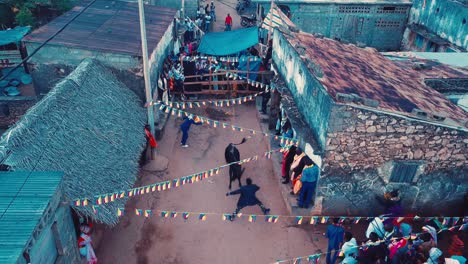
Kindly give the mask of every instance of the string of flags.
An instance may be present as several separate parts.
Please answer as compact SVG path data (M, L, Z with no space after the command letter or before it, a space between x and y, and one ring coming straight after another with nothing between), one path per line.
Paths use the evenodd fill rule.
M323 224L327 224L330 218L339 218L340 223L348 221L354 224L358 224L360 220L372 221L375 217L357 216L302 216L280 215L245 214L239 213L234 216L241 219L247 219L247 221L253 223L262 220L268 223L277 223L281 217L281 219L293 219L293 223L297 225L305 224L306 223L312 225ZM162 218L175 218L179 215L183 216L184 220L188 220L189 216L194 216L199 220L205 221L208 216L214 216L219 218L224 221L229 220L232 214L228 213L215 213L180 211L161 210L143 209L134 209L134 213L138 216L142 216L149 217L158 215ZM457 229L461 231L468 227L468 216L464 217L442 217L445 220L452 221L451 227L446 226L440 230L447 230L454 231ZM405 219L418 220L423 220L427 222L433 220L439 220L441 217L424 217L412 216L410 217L382 217L389 219L397 219L401 220ZM123 216L126 211L124 208L117 208L117 216Z
M94 195L94 198L83 198L73 199L73 206L85 206L92 205L94 209L100 205L113 202L118 199L140 195L148 194L151 192L158 192L167 190L181 186L195 183L212 176L218 175L221 169L226 168L233 164L237 164L241 165L248 162L255 161L262 157L269 159L271 158L271 154L278 151L282 152L286 151L289 146L283 148L265 152L261 155L257 155L235 162L233 162L214 168L200 172L171 180L160 182L134 188L103 194Z
M297 264L300 264L302 260L306 260L308 264L309 263L313 263L315 264L319 263L320 256L324 255L324 256L328 254L333 252L331 250L330 252L326 252L305 256L292 258L292 259L281 260L277 260L274 264L284 263L285 262ZM413 240L417 238L417 236L421 234L422 233L413 233L408 236L404 237L397 237L391 238L388 240L393 241L398 240L403 238L407 239L411 239ZM468 227L468 217L464 216L464 223L460 225L455 225L456 222L454 222L454 226L452 226L456 229L463 230ZM355 248L367 250L365 249L369 248L365 245L359 245L352 247ZM441 228L437 233L447 230L446 228ZM386 242L384 238L383 239L376 242L381 243L382 243ZM459 218L457 217L452 217L455 218ZM430 217L428 218L432 218L434 217Z
M268 91L264 91L256 93L252 95L235 98L231 99L215 100L197 101L187 102L169 102L169 106L183 109L188 108L200 107L205 106L208 104L212 104L217 107L222 107L227 106L234 105L238 104L239 105L249 101L253 101L258 96L260 96L265 93L269 91L267 90ZM146 104L145 107L157 105L159 105L163 103L163 101L157 100L159 101L154 101Z
M259 134L265 136L265 137L269 136L274 137L275 140L280 140L280 144L288 146L295 145L299 145L299 141L297 139L293 139L286 137L276 135L264 132L237 126L232 125L228 123L222 122L197 115L193 115L198 117L202 123L205 123L215 128L219 127L226 128L230 127L234 131L244 132L248 132L253 135ZM156 106L159 106L159 110L172 115L178 115L179 117L192 115L192 113L169 106L171 105L166 105L161 103Z
M217 61L232 63L236 63L240 61L242 59L238 57L218 57L220 58L213 56L184 56L183 59L183 61L195 61L200 59L205 60L209 60L215 63L219 62ZM260 57L256 56L249 56L247 57L250 61L254 62L255 61L262 61L262 59Z

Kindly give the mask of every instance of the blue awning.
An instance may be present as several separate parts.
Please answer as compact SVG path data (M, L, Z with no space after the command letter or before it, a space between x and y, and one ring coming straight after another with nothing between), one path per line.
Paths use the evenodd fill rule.
M26 34L30 31L31 27L28 26L24 27L20 27L18 26L13 29L0 31L0 45L7 45L11 43L19 43Z
M231 31L208 33L203 36L200 44L197 51L204 54L218 56L223 56L235 54L252 46L258 43L258 27L251 27L247 28Z

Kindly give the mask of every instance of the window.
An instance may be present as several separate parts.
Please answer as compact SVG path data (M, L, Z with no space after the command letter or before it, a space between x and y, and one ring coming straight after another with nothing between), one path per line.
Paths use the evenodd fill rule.
M387 11L393 11L397 8L395 7L391 7L387 6L382 8L384 9L382 10Z
M390 182L408 183L412 183L415 176L420 165L420 163L419 162L399 161L398 162L394 162L394 166L390 178Z

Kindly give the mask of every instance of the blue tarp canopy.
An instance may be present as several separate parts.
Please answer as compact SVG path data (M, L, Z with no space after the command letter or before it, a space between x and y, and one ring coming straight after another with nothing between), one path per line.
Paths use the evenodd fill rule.
M223 56L235 54L252 46L258 43L258 27L251 27L247 28L231 31L208 33L203 36L200 44L197 51L204 54L218 56Z
M16 43L20 42L23 37L30 31L30 27L28 26L24 27L20 27L18 26L13 29L0 31L0 46L3 45L7 45L11 43Z
M258 60L251 60L249 61L249 57L245 56L240 56L239 61L238 70L245 71L252 71L254 72L259 71L260 66L262 61ZM249 79L255 81L257 77L257 73L250 73L249 75ZM246 77L248 75L245 73L239 73L238 75L242 77ZM251 56L250 58L257 58Z

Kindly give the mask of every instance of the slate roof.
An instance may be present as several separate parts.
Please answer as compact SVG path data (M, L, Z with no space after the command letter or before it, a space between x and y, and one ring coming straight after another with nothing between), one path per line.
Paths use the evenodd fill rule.
M15 263L22 254L33 234L50 202L51 198L55 195L62 179L63 173L59 172L31 172L23 171L21 172L0 172L0 263Z
M119 1L111 1L99 0L94 3L82 14L53 39L48 44L92 50L96 50L141 56L141 43L138 5L134 3ZM168 28L173 21L177 11L174 9L158 7L150 5L145 5L146 30L149 53L154 50ZM87 3L82 6L76 6L70 11L55 19L46 25L34 31L23 39L26 42L36 42L41 43L47 39L75 16L80 11L84 8Z
M138 162L146 140L143 130L146 119L146 112L137 96L114 76L111 71L97 61L90 59L85 59L72 73L59 83L40 101L34 106L12 127L3 134L0 140L0 159L14 171L42 171L51 170L64 172L64 191L66 200L70 202L79 198L92 198L96 195L125 190L133 186L139 167ZM123 207L126 199L118 199L117 201L99 207L99 212L95 214L90 206L74 208L78 213L105 224L112 225L118 223L117 208Z
M283 35L301 56L303 61L308 67L310 71L322 84L326 90L336 102L337 93L356 94L361 97L375 100L379 102L379 109L400 114L412 115L413 109L417 108L427 113L435 113L445 115L449 120L444 121L453 125L464 126L468 118L468 114L441 94L424 85L423 78L418 71L401 67L372 48L362 48L325 38L318 38L309 33L299 32L292 36ZM314 68L319 68L323 75L315 72Z

